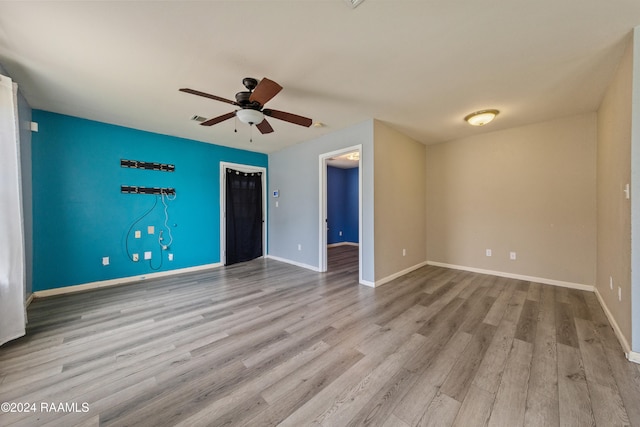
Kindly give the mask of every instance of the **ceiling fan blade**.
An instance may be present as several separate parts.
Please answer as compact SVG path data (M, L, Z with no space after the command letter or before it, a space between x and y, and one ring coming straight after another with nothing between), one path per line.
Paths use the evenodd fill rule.
M217 117L212 118L201 123L202 126L211 126L221 122L229 119L235 116L235 112L231 112Z
M274 131L273 129L266 119L265 118L262 122L256 125L257 129L261 132L261 134L271 133Z
M282 86L275 82L265 77L258 84L249 97L249 101L255 101L263 105L271 99L282 90Z
M238 105L238 103L234 101L231 100L206 93L197 90L186 88L181 88L180 91L191 94L204 97L223 102L228 103L234 105Z
M285 112L277 110L268 109L264 109L263 112L266 115L277 119L285 121L302 126L309 127L312 123L312 119L290 113Z

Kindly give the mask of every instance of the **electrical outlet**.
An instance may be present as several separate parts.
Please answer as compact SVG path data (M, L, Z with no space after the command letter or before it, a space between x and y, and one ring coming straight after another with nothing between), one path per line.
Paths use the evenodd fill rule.
M152 257L152 252L150 251L145 251L144 254L144 259L146 260L150 260Z
M406 256L406 249L403 248L402 253L403 256Z
M150 235L154 234L155 230L154 226L150 225L152 226L148 226L147 231L149 235Z
M516 260L516 253L515 251L511 251L510 254L510 260Z
M619 301L622 301L622 294L621 287L618 286L618 297Z
M110 262L109 257L103 257L102 260L102 265L105 266L109 265Z
M490 249L486 249L486 255L487 257L491 257L492 255L492 250Z
M613 290L613 280L611 275L610 278L609 282L610 288L610 290Z
M302 249L302 248L301 244L298 244L298 251L301 251Z
M174 257L173 258L173 253L169 253L168 255L168 259L169 261L173 261Z
M137 239L141 238L141 232L140 230L136 230L134 233L134 237Z
M132 253L132 259L134 262L138 262L139 260L139 255L138 253L134 253L133 255Z
M343 232L341 231L339 231L339 236L342 236L343 234Z

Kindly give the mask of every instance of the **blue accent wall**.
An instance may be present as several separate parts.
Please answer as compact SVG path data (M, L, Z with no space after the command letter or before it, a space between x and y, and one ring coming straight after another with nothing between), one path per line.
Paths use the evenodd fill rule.
M328 228L327 243L332 244L346 242L358 243L359 239L358 226L358 168L344 169L328 166L327 169L327 212ZM342 230L342 236L339 235Z
M33 120L39 123L39 132L33 134L32 145L33 173L34 259L33 291L35 291L215 263L220 262L220 161L267 167L268 155L121 127L38 110L33 110ZM168 251L163 251L158 242L159 231L163 230L164 243L168 243L169 236L165 226L164 206L159 196L120 193L120 185L156 187L172 187L176 189L176 200L166 202L173 242ZM164 172L120 167L120 159L175 164L175 172ZM127 245L129 254L138 253L141 261L133 262L127 254ZM145 250L153 252L151 261L142 260ZM110 257L110 265L102 266L102 257ZM141 230L141 239L134 239L134 230ZM147 234L147 226L154 226L155 234ZM132 227L133 223L148 211L148 215ZM173 253L174 261L168 261L168 253Z

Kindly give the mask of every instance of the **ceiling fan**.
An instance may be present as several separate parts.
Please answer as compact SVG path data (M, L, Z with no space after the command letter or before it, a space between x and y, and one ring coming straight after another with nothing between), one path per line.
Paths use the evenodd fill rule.
M247 90L239 92L235 95L235 101L188 88L181 88L180 91L187 93L212 99L234 105L241 108L232 112L216 117L212 118L201 123L204 126L211 126L229 119L235 116L242 122L250 125L254 125L263 134L270 133L274 130L264 116L266 116L302 126L309 127L312 123L312 119L294 114L277 110L264 108L264 104L270 100L283 89L281 85L267 78L263 78L259 83L255 78L246 77L242 81Z

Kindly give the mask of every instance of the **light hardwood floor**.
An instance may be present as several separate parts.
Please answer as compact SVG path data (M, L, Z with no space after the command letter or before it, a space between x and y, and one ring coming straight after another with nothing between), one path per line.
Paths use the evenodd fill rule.
M0 402L36 403L37 413L0 413L0 425L50 426L133 426L302 425L463 426L640 426L640 367L628 362L594 294L562 288L435 267L424 267L375 290L357 284L357 248L340 247L330 250L329 273L319 274L272 260L256 260L226 268L34 301L29 308L28 335L0 348ZM42 404L77 403L76 412L40 411Z

